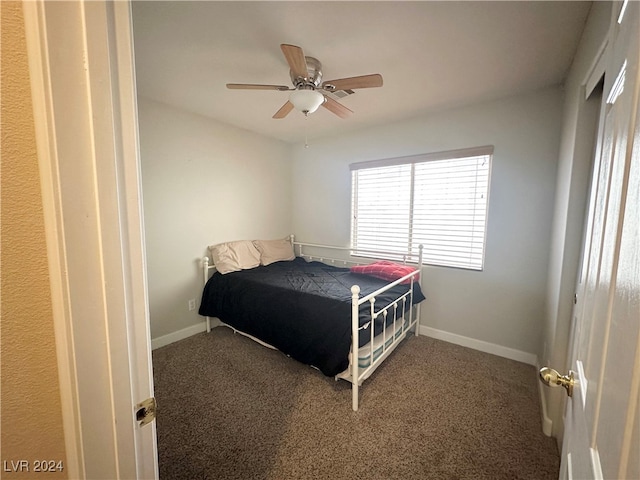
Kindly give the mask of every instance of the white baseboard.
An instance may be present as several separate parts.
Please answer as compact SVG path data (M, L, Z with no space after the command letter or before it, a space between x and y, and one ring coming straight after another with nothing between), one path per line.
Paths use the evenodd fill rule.
M537 355L530 353L475 339L421 325L420 326L420 334L425 335L440 340L477 350L535 366L537 367L538 363Z
M537 356L533 354L475 339L421 325L420 326L420 335L425 335L440 340L470 348L532 365L538 368L538 361ZM186 328L151 340L152 349L160 348L169 344L189 337L196 334L206 331L206 320L200 323ZM212 327L217 325L213 322L217 319L212 319Z
M165 346L177 341L187 338L191 336L202 332L206 332L206 321L203 322L163 336L152 339L151 342L152 350Z

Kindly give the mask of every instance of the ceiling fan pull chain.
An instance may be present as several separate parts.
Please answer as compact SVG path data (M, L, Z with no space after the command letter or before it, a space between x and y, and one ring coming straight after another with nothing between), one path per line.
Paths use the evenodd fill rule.
M304 147L307 148L309 148L307 135L308 129L307 123L309 118L308 114L305 114L304 130L305 132L305 143Z

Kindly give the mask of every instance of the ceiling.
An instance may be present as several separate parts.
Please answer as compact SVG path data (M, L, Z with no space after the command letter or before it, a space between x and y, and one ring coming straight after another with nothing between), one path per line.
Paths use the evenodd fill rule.
M518 94L562 83L569 69L592 2L562 1L435 2L429 1L390 2L366 1L345 2L339 1L230 2L208 1L134 1L133 16L138 95L293 144L309 139L338 134L406 119L445 109ZM305 55L315 57L322 62L324 80L379 73L384 77L384 85L379 88L360 89L340 101L355 113L343 120L322 107L305 119L303 114L293 110L285 119L276 120L271 117L288 99L289 92L262 90L229 90L225 83L249 83L291 85L288 65L280 49L282 42L303 47Z

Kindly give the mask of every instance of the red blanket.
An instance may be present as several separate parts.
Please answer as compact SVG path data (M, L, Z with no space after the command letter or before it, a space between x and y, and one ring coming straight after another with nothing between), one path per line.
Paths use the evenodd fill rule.
M353 266L350 270L354 273L365 274L390 281L396 280L405 276L417 270L416 268L406 265L399 264L389 261L381 260L368 265ZM411 283L411 277L400 283L407 284ZM413 277L414 281L419 280L419 274Z

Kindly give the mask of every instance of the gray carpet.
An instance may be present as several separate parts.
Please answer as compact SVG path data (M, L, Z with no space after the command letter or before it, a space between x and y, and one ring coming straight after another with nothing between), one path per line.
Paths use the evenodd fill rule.
M535 369L531 366L425 337L409 337L362 386L359 412L352 412L350 383L338 381L220 326L208 334L203 333L153 351L155 393L158 404L157 426L160 479L265 479L276 480L303 479L558 479L559 457L555 440L542 435Z

